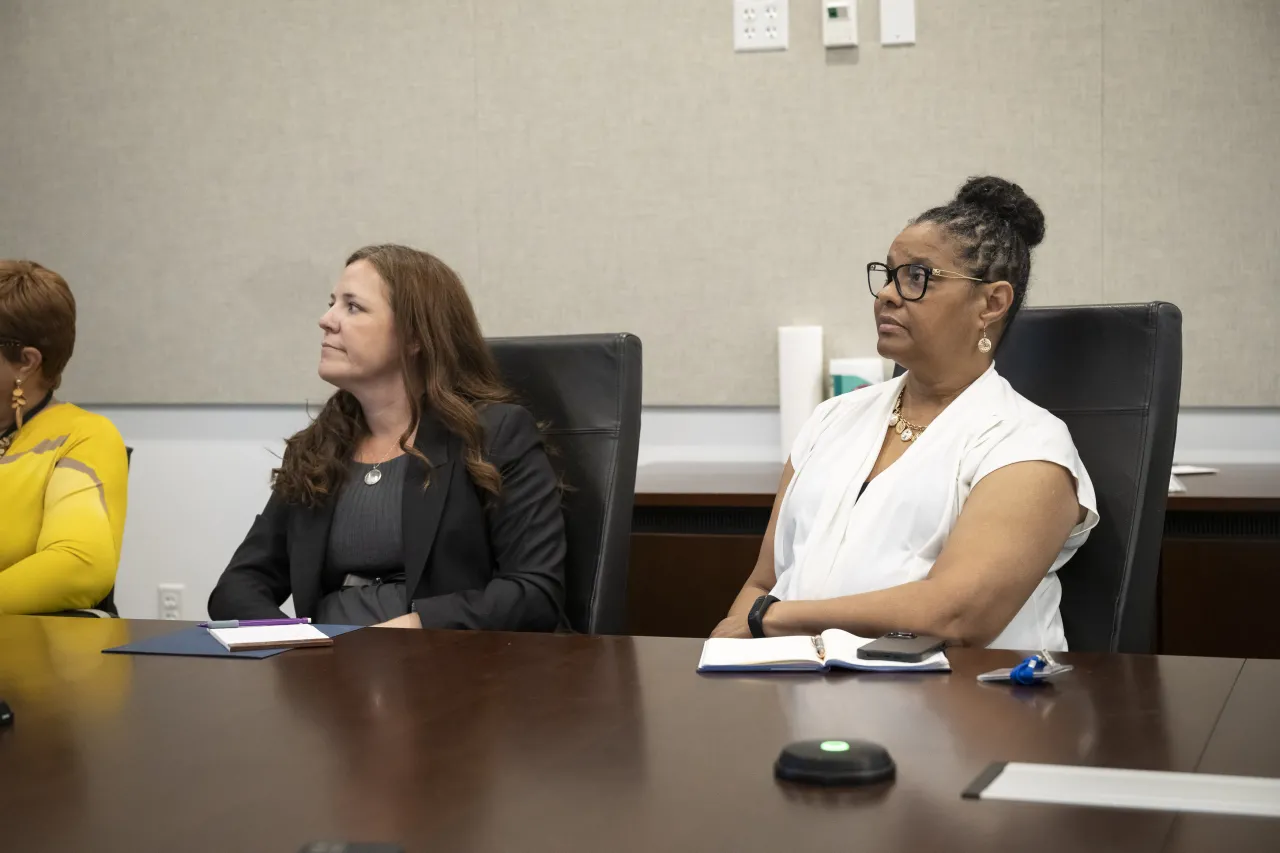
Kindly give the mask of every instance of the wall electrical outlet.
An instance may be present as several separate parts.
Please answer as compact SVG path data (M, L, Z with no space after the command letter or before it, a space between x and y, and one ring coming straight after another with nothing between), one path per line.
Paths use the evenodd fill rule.
M779 51L788 49L789 29L789 0L733 0L734 52Z
M185 588L184 584L159 584L158 589L158 615L161 620L181 620L183 613L182 601Z

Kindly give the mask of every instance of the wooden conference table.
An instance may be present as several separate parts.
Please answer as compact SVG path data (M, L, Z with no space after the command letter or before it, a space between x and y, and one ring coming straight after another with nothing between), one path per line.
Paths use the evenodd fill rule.
M956 650L951 674L698 676L697 640L364 630L338 638L333 648L298 650L261 661L101 655L99 649L180 628L164 622L0 617L0 694L15 708L15 725L0 734L0 849L25 853L56 851L292 853L309 839L392 840L410 851L769 851L1123 851L1280 850L1280 820L1205 816L961 800L961 790L992 760L1016 760L1280 776L1280 749L1272 728L1280 701L1280 661L1069 654L1078 669L1056 687L1033 689L978 684L975 674L1017 659L1009 652ZM784 742L811 737L865 737L885 744L899 764L896 784L854 791L823 791L777 783L770 765Z

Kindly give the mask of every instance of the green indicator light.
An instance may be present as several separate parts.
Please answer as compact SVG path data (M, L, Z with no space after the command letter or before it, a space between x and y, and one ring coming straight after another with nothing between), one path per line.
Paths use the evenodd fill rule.
M834 740L825 741L820 744L820 749L829 752L842 752L847 751L851 748L847 741Z

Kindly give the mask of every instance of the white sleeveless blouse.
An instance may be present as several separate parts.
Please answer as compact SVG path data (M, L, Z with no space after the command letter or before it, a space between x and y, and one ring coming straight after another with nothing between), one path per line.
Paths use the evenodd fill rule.
M1064 467L1076 480L1078 502L1087 512L1034 592L990 648L1067 650L1059 609L1061 589L1057 573L1083 543L1098 520L1095 492L1064 423L1015 392L992 366L945 409L901 457L869 483L861 499L857 495L878 457L892 409L904 381L902 377L833 398L820 405L802 428L790 453L794 474L781 506L775 537L776 584L771 594L783 600L825 599L878 590L926 578L941 553L973 486L993 470L1022 461L1047 461Z

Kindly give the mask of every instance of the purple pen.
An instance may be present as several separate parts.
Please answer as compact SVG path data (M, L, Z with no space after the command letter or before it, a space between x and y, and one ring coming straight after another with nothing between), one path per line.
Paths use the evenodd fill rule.
M203 627L211 629L289 625L310 624L311 620L307 618L285 618L283 619L243 620L228 620L199 623L199 627Z

